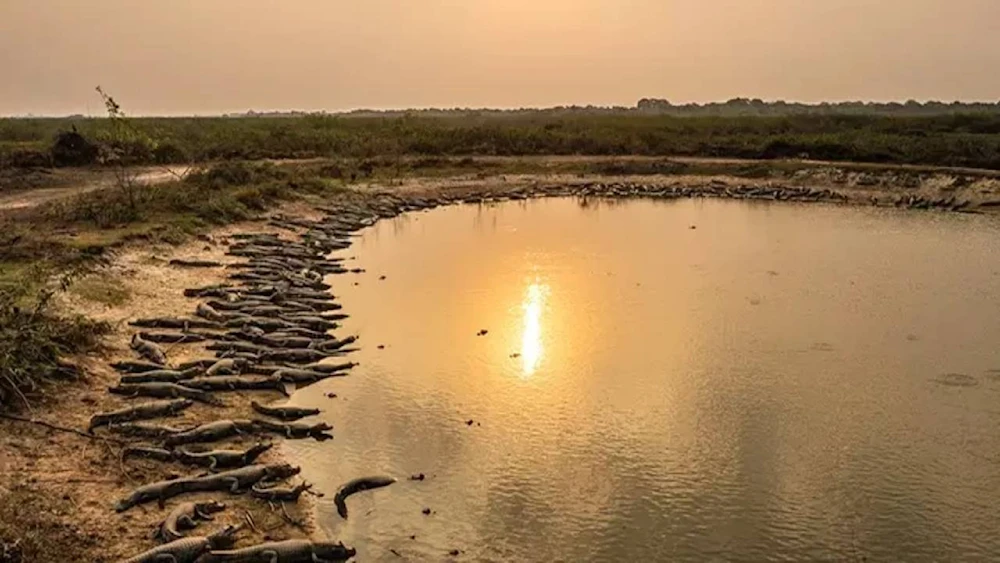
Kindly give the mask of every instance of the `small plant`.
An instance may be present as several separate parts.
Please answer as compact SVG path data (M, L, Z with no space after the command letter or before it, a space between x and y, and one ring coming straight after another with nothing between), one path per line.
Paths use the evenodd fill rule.
M104 141L105 152L104 161L115 168L115 185L123 196L127 206L127 211L134 217L138 217L140 213L139 207L141 186L133 166L150 160L153 154L154 144L150 137L133 126L119 104L98 85L96 89L104 104L111 127L106 134Z

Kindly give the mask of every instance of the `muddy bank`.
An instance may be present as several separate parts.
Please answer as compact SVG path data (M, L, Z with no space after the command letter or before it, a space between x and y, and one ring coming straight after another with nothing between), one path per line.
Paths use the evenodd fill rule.
M92 413L114 411L135 402L106 392L122 377L108 364L138 359L129 342L136 332L182 333L195 331L128 326L136 318L202 318L193 315L200 301L221 315L216 323L236 319L223 303L247 300L245 295L272 298L265 288L278 285L318 292L328 291L323 284L349 283L350 268L307 255L301 269L287 263L265 265L278 254L294 257L302 244L324 251L348 246L351 232L383 218L444 205L526 199L536 197L642 197L668 199L700 197L891 206L943 211L990 212L998 207L996 186L983 181L963 185L959 182L906 186L860 183L830 188L730 178L678 177L565 177L512 176L485 179L411 180L392 187L368 186L349 190L319 205L289 205L260 221L226 227L182 246L134 248L122 252L98 274L124 296L118 304L101 298L103 285L99 283L84 296L72 291L65 297L65 307L115 324L116 330L103 357L79 359L87 379L61 388L48 404L36 405L30 415L67 427L86 430ZM18 422L0 421L0 463L3 469L0 494L9 499L32 499L46 514L46 522L78 550L70 560L112 562L155 545L149 536L167 513L151 502L116 515L112 505L142 484L195 473L185 465L122 456L123 444L86 438ZM245 320L232 326L208 330L213 335L198 343L161 344L172 367L225 353L248 360L248 365L276 366L300 354L274 355L299 335L287 334L287 325ZM240 535L239 546L266 540L308 536L312 532L307 495L288 507L288 516L249 496L201 494L185 496L184 500L219 499L228 505L212 525L241 524L249 512L255 527ZM178 417L154 421L184 429L216 420L255 418L251 401L279 405L284 397L276 390L220 394L226 406L194 405ZM248 434L232 437L225 446L244 449L259 441L262 436ZM185 290L217 284L239 287L201 293L197 299L183 295ZM259 459L263 463L281 462L280 438L270 437L278 445ZM264 332L246 331L247 337L230 340L226 334L245 325L258 327ZM289 243L281 253L266 251L272 236ZM207 349L211 344L243 342L220 350ZM117 440L122 437L97 429L97 435ZM238 268L232 266L256 261L260 267ZM281 345L275 345L273 332L283 332ZM364 377L363 366L351 372L351 377ZM206 262L208 267L190 267L191 261ZM319 358L307 353L300 355L311 362ZM289 519L303 522L301 528L289 523ZM270 318L265 311L252 317ZM324 332L321 325L306 330ZM339 353L340 342L329 347ZM320 491L331 496L337 491Z
M116 561L154 546L150 535L172 506L162 511L154 503L137 507L123 514L115 514L113 504L139 486L151 482L206 471L195 467L122 455L124 447L146 442L95 428L95 439L15 421L0 420L0 495L5 501L30 502L38 508L40 523L31 527L45 530L45 535L64 537L62 552L69 550L71 561ZM130 347L130 337L140 330L127 324L140 317L177 316L193 314L196 302L184 296L184 288L224 282L229 271L224 265L240 260L227 254L226 237L250 230L275 233L282 231L261 221L220 229L211 236L177 247L130 248L117 255L111 264L99 270L60 296L63 307L115 325L102 357L76 358L86 378L55 390L46 401L21 414L85 432L92 415L159 399L142 397L130 399L108 393L108 388L118 384L121 376L109 364L140 359ZM307 494L296 503L286 505L287 515L248 495L226 495L221 499L227 506L207 528L204 523L199 532L229 524L244 524L249 513L256 529L244 529L239 538L247 544L270 539L306 537L312 529ZM196 405L173 417L142 421L184 428L220 419L251 417L251 400L267 404L283 401L283 393L269 390L250 393L220 393L224 406ZM281 438L245 435L208 446L212 448L245 449L262 440L276 445L257 460L260 464L282 462ZM205 343L161 344L171 366L214 355L204 350ZM169 264L171 258L197 258L223 264L214 268L190 268ZM289 206L287 212L308 217L310 209ZM203 500L211 495L198 494L180 500ZM10 542L18 538L6 537L0 539Z

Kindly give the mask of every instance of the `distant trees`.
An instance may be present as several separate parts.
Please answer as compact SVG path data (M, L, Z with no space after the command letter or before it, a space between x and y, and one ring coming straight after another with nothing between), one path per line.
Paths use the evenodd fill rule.
M675 105L665 99L653 98L643 98L638 101L634 109L644 113L683 116L691 116L782 115L811 114L834 115L901 115L912 116L966 113L1000 113L1000 103L977 102L965 103L956 101L948 103L937 101L920 102L912 99L904 103L892 102L885 103L856 101L834 102L825 102L810 104L780 100L769 102L756 98L747 98L737 97L724 102L715 102L702 104L694 103Z

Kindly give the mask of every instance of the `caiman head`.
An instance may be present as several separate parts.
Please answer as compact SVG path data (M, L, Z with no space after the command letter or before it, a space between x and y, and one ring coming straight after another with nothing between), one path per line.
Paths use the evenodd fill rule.
M256 460L259 456L273 447L273 445L269 443L257 443L246 451L245 456L245 462L249 464Z
M194 403L191 399L182 398L180 399L176 399L171 402L171 411L176 413L184 410L191 407Z
M208 536L209 543L212 549L226 549L231 548L235 543L236 535L243 527L242 523L239 525L230 525Z
M355 556L356 552L355 548L346 547L340 542L313 542L313 555L315 559L326 561L345 561Z
M266 467L266 471L267 475L265 480L270 481L285 479L292 476L296 475L300 472L300 468L286 463L282 463L280 464L271 464Z
M210 514L222 511L226 508L225 504L219 501L211 500L213 501L201 502L195 503L196 511L201 514Z

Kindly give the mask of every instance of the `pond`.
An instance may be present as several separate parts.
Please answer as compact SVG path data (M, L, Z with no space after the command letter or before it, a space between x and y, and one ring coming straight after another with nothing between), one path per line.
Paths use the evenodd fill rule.
M990 217L820 205L702 200L651 201L558 198L484 205L460 205L384 220L362 232L342 254L367 273L334 278L334 291L351 317L337 334L362 336L351 377L329 379L295 394L294 403L321 407L337 438L326 443L289 443L287 453L326 496L316 502L320 531L359 548L358 560L443 560L459 549L457 559L481 561L837 559L988 559L1000 551L1000 505L994 501L1000 478L1000 228ZM350 518L339 518L331 498L341 482L379 473L399 478L393 486L349 497Z

